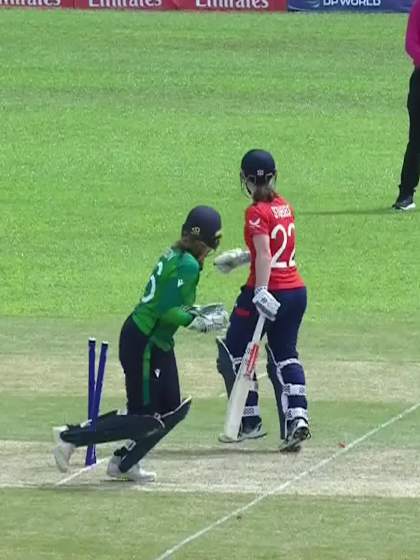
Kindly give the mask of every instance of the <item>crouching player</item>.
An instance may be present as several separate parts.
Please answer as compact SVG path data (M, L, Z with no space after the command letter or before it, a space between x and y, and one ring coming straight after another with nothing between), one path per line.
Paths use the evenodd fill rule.
M224 328L228 318L224 309L211 306L200 308L193 306L196 296L196 289L204 261L210 252L218 247L221 235L221 219L219 213L210 207L198 206L189 213L182 228L181 239L160 258L151 276L139 303L123 324L119 344L119 358L124 371L127 403L127 412L122 414L117 411L112 411L99 417L93 432L88 423L54 428L58 444L54 451L55 462L60 471L64 472L68 470L70 458L76 447L128 439L129 443L115 451L108 465L107 474L113 478L133 480L140 483L155 480L155 474L145 471L140 464L141 459L187 415L192 399L181 400L177 366L174 351L174 334L181 325L203 333Z
M232 389L236 375L247 345L252 338L259 314L266 316L265 329L267 337L267 372L274 388L279 418L282 443L281 451L298 451L302 441L310 437L308 422L305 377L303 368L298 358L296 347L299 328L306 308L306 289L295 263L295 228L293 211L288 202L275 191L277 173L274 160L270 153L262 150L250 150L242 159L240 175L241 182L252 199L252 203L247 209L245 215L244 237L248 250L235 249L224 253L215 259L215 264L221 272L227 273L236 267L250 262L250 272L246 284L242 289L230 318L230 323L225 339L217 339L218 347L217 367L224 379L228 397ZM242 420L238 441L266 436L262 425L258 402L258 389L256 379L254 389L249 392ZM227 436L222 435L218 438L223 442L233 442Z

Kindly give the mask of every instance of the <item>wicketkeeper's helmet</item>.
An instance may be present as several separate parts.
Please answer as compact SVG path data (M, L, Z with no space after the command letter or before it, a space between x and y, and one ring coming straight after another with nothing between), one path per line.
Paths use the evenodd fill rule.
M216 249L219 244L222 233L222 224L220 214L213 208L206 206L197 206L190 211L182 228L182 234L183 236L187 235L205 243L209 248Z

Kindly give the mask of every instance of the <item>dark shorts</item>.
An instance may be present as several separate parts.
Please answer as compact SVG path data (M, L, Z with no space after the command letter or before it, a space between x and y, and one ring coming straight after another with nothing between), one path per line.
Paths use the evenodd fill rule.
M164 351L153 344L147 336L142 333L134 322L130 315L124 323L121 330L119 344L119 358L124 371L127 401L127 410L129 414L149 414L158 413L163 414L171 411L178 407L181 401L178 373L174 350Z

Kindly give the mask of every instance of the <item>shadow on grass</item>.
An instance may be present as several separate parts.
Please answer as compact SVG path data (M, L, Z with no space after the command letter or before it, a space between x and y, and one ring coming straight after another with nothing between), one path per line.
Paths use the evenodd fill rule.
M384 207L386 208L356 209L322 210L298 211L296 215L315 216L329 216L350 215L354 216L361 215L390 215L394 216L408 214L413 214L413 211L405 212L401 211L397 211L389 207Z

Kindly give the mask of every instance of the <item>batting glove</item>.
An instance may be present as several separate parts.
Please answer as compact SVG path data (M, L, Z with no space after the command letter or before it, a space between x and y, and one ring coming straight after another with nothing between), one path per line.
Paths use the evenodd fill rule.
M262 286L255 289L255 294L253 300L252 300L256 307L259 313L267 318L268 320L273 321L275 320L280 304L265 287Z

